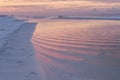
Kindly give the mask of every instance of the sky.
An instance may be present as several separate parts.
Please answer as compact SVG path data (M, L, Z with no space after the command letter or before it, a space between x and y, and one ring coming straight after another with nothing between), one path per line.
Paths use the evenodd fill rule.
M46 16L67 15L74 16L85 15L89 15L87 16L92 15L119 15L120 13L120 0L0 0L0 14L7 14L22 15L35 16L33 15L40 16Z

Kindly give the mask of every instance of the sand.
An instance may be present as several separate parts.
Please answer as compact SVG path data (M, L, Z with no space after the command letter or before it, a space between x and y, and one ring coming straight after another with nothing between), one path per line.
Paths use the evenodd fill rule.
M34 21L38 23L27 23L23 24L15 31L8 36L3 47L0 50L0 80L115 80L120 80L119 73L120 75L120 62L119 64L120 58L119 52L120 48L120 36L119 38L120 26L119 28L120 23L115 21L78 21L73 20L69 21L61 20L41 20L40 22Z
M22 25L21 25L16 31L9 36L6 42L0 51L0 80L41 80L40 71L38 70L35 56L34 52L35 53L34 49L30 40L31 40L31 38L35 29L36 24L34 23L26 23Z

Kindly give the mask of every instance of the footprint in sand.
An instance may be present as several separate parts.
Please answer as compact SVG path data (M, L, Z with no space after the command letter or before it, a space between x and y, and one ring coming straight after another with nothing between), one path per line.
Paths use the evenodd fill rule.
M9 49L13 49L13 47L8 46L5 48Z
M5 29L0 29L0 31L5 31Z
M25 51L25 48L21 48L22 51Z
M20 64L24 62L22 61L18 61L19 62L16 62Z
M24 61L17 61L16 63L22 66L23 64L24 66L23 62Z
M34 54L30 54L29 56L34 56Z
M3 59L1 58L0 58L1 61Z
M0 50L1 54L0 55L3 55L3 52L4 54L6 50L3 48Z
M29 77L37 75L39 73L34 72L30 72L29 74L24 77Z

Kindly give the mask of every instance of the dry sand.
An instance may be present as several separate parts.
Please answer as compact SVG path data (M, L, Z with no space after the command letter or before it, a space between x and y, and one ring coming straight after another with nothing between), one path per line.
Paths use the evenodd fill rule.
M37 66L34 49L30 40L31 40L31 38L35 29L36 24L34 23L26 23L22 25L21 24L20 28L9 36L7 41L0 51L0 80L41 80L41 77L38 69Z

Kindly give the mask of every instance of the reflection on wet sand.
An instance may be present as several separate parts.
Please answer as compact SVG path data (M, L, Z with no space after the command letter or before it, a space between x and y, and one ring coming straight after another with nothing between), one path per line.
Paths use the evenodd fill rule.
M119 64L120 58L120 25L119 21L114 21L96 20L98 21L92 20L47 20L43 22L42 21L38 24L34 33L32 41L35 49L36 51L36 55L40 64L40 67L44 70L46 77L47 80L114 80L119 80L120 78L119 76L120 72L120 62Z

